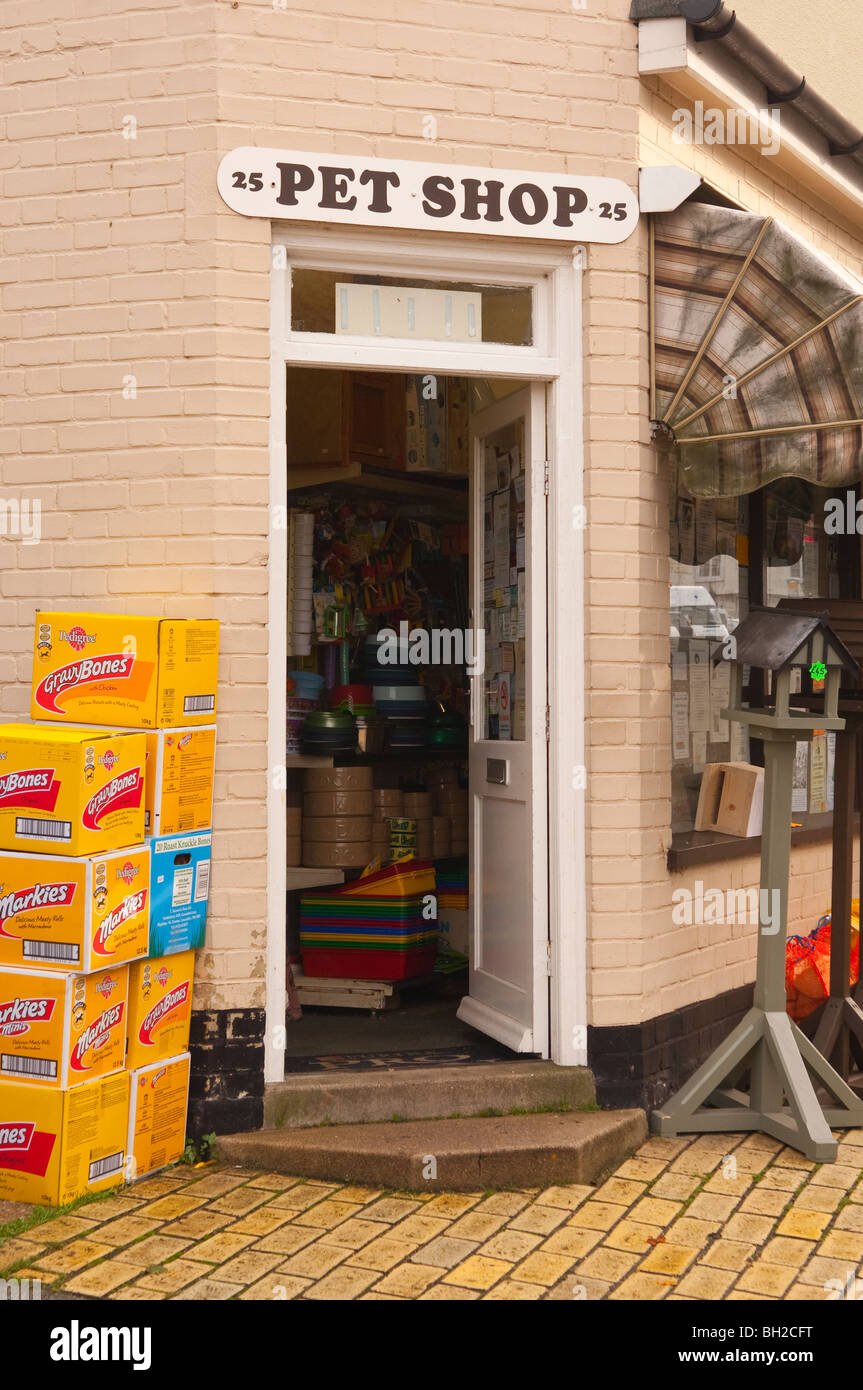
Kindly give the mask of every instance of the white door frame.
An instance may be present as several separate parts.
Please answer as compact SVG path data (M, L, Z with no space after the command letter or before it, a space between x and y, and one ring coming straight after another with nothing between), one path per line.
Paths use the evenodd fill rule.
M503 427L523 420L522 462L525 487L526 654L525 727L521 740L490 739L486 731L485 675L471 676L470 787L470 988L458 1007L458 1018L519 1052L530 1052L550 1057L549 928L548 768L550 747L545 731L548 704L547 507L544 491L544 462L547 458L548 383L534 382L482 408L470 421L471 479L471 546L470 587L471 626L479 626L487 606L484 582L485 505L489 485L484 475L485 440ZM512 809L524 801L527 838L525 845L544 869L530 876L530 892L526 909L532 946L523 982L489 973L481 962L486 941L484 887L489 877L484 854L483 818L498 798ZM510 994L506 1005L499 992L522 984L531 1001L530 1024L518 1018L519 1007ZM505 790L488 782L485 764L490 757L508 762ZM489 1002L488 993L497 994L496 1004Z
M585 697L584 638L583 483L582 248L452 235L357 231L295 224L273 224L270 299L271 364L268 739L267 814L267 901L265 1082L283 1080L286 949L284 908L286 803L277 769L284 768L287 589L287 533L278 523L287 487L285 399L285 364L453 375L503 376L551 382L549 409L548 591L550 743L549 778L549 904L551 951L551 1059L561 1065L585 1065L587 1058L586 850L583 778ZM534 347L453 344L292 332L289 311L290 268L300 266L422 278L532 285Z

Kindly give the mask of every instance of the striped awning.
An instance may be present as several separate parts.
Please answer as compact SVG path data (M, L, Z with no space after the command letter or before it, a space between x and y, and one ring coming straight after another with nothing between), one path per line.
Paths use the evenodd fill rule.
M846 486L863 476L863 283L772 218L693 202L654 219L652 234L653 351L652 378L652 416L677 443L681 478L693 496L714 497L746 494L778 478L793 477L824 486Z

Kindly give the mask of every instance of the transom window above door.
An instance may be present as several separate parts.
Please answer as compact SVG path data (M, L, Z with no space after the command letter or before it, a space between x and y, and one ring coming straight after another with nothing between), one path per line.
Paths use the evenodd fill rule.
M533 290L530 286L435 280L414 280L336 270L293 267L291 275L291 330L296 332L449 342L465 345L487 343L532 347L534 340Z

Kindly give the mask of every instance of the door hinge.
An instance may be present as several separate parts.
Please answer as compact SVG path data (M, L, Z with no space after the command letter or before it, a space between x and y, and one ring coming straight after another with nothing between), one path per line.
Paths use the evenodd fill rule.
M549 705L546 705L545 710L545 736L546 742L550 742L550 709Z
M544 495L548 496L550 487L550 461L546 459L544 462L544 482L543 487Z
M546 958L546 975L551 978L552 972L552 949L550 939L547 943Z

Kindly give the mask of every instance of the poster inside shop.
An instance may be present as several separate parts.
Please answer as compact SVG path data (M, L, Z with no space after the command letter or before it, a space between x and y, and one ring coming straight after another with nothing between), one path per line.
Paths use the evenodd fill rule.
M711 724L710 709L710 646L708 640L694 640L689 643L689 728L692 733L708 733Z
M521 443L516 436L515 442L487 443L484 452L484 603L486 634L486 723L488 739L515 740L526 738L525 662L526 561L526 526L524 458Z
M809 742L801 740L795 743L795 757L793 777L792 812L797 813L805 813L808 809L808 766Z
M828 811L827 796L827 769L828 761L826 732L816 732L811 741L809 759L809 794L808 811L813 814L824 814Z

